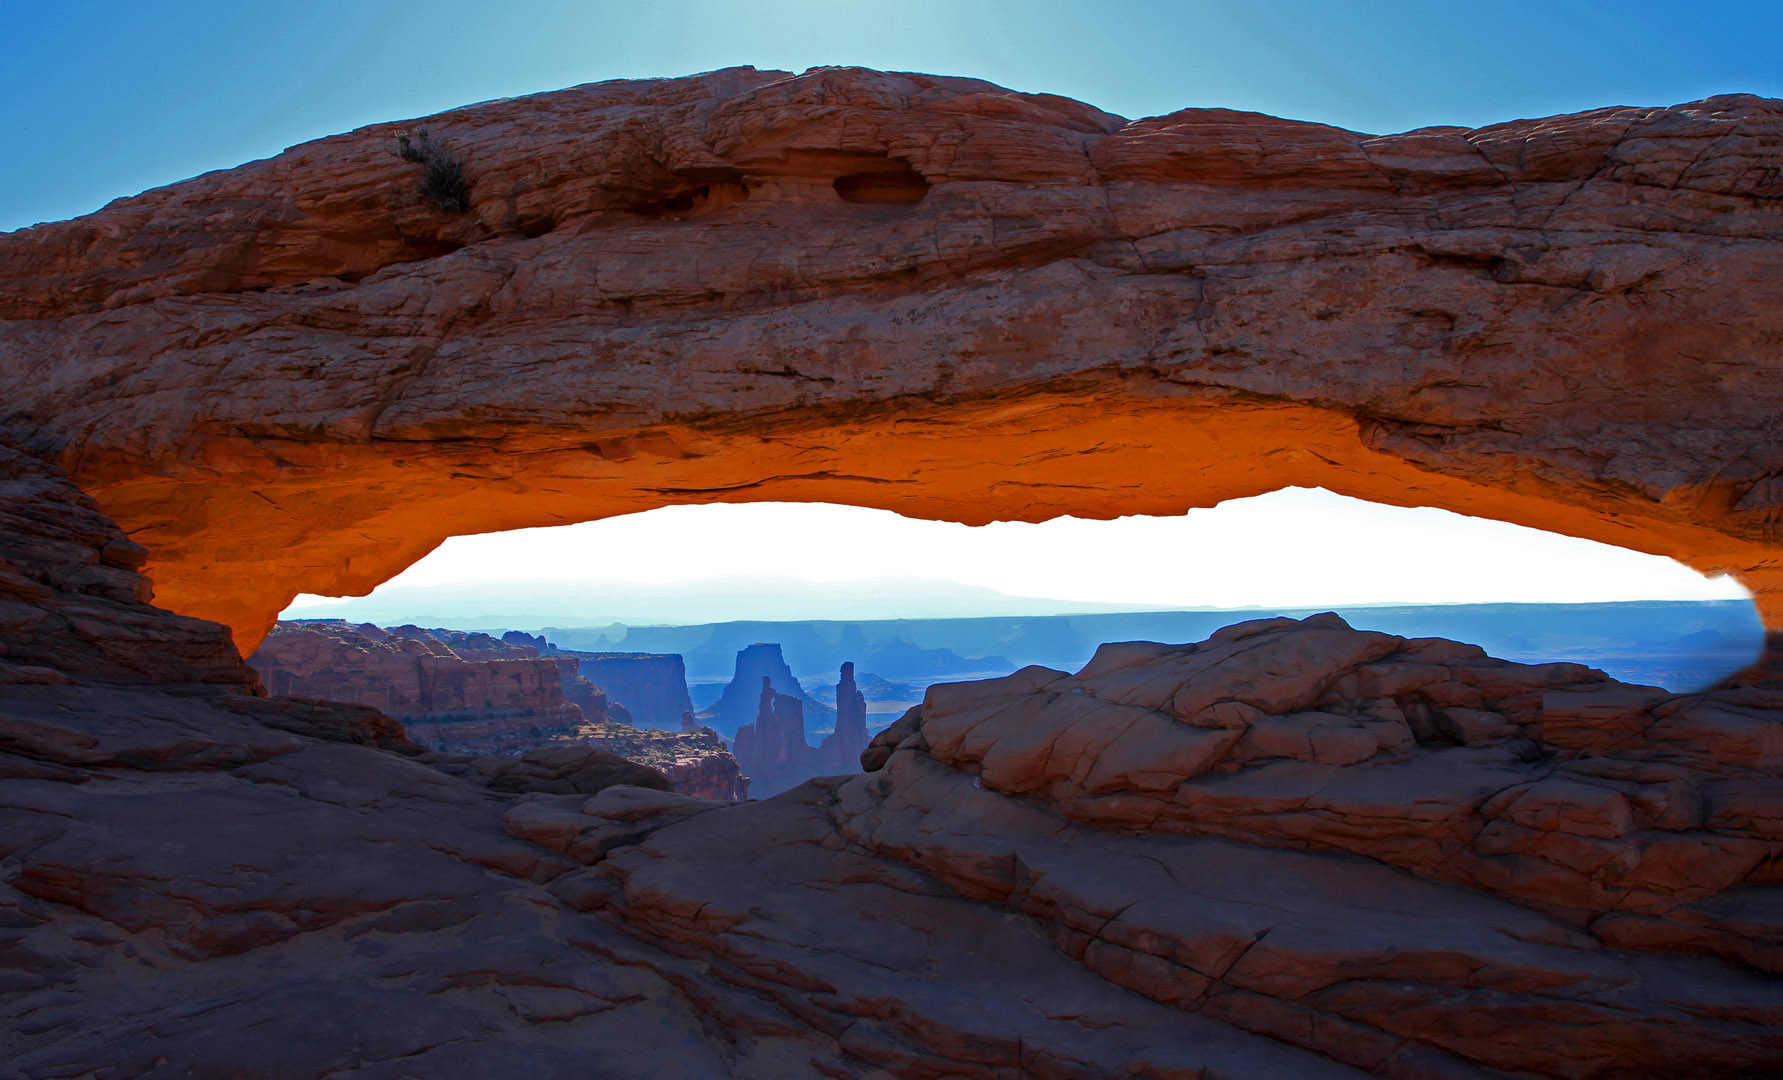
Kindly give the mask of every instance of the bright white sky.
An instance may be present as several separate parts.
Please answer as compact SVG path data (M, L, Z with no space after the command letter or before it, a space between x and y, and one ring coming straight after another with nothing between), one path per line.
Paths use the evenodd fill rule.
M1186 607L1315 606L1365 603L1584 602L1648 599L1695 600L1743 598L1750 594L1729 578L1709 579L1669 559L1446 511L1379 506L1316 489L1292 488L1170 518L1132 516L1109 522L1064 518L1041 524L1001 523L981 527L908 519L886 511L824 504L768 503L672 507L579 525L454 538L381 588L535 579L543 565L567 585L579 577L659 584L715 577L789 577L831 582L900 577L962 582L1019 596ZM301 597L295 607L313 606L319 598Z

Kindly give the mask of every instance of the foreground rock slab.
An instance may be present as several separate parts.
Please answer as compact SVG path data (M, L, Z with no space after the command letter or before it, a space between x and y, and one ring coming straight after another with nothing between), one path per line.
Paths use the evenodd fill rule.
M1357 632L1330 615L1238 624L1197 645L1110 644L1078 675L1032 668L1000 680L939 686L863 755L866 774L815 780L772 800L737 804L609 783L514 782L459 760L298 733L269 724L279 699L198 700L93 684L15 686L2 693L0 953L6 1057L20 1075L488 1076L945 1077L1736 1077L1783 1069L1783 955L1779 951L1783 701L1746 688L1681 697L1617 683L1580 665L1510 665L1453 642Z

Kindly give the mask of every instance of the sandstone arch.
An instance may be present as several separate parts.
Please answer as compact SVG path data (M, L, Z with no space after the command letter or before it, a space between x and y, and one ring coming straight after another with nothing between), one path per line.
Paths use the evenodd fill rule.
M164 606L228 623L247 651L295 592L364 592L453 534L577 521L674 502L759 499L841 501L958 521L1171 512L1300 483L1388 503L1438 506L1605 541L1740 575L1773 631L1783 626L1783 191L1783 103L1746 96L1383 137L1204 108L1131 123L1075 102L958 79L822 68L797 76L741 68L682 80L608 83L459 109L427 120L432 137L465 163L471 208L460 215L434 206L394 147L406 124L377 125L115 203L90 217L0 236L0 422L32 451L54 458L142 545Z

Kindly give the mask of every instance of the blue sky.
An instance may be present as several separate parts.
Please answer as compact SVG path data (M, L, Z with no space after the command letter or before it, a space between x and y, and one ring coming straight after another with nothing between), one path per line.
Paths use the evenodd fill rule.
M1133 118L1193 105L1251 109L1380 133L1439 123L1472 125L1614 104L1670 104L1730 90L1783 97L1783 3L1527 2L1160 2L751 0L654 2L310 0L306 3L5 1L5 57L0 62L0 231L89 212L112 198L275 153L288 146L365 124L427 114L466 103L618 77L673 76L741 64L797 70L826 63L978 76L1018 89L1065 94Z

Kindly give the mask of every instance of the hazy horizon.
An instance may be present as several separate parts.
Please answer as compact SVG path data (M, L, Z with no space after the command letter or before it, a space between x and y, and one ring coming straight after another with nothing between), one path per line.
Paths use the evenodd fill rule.
M837 584L784 577L726 577L687 580L659 586L623 581L585 582L586 589L568 591L549 579L379 589L376 596L314 600L281 613L281 620L340 620L388 626L407 624L464 630L562 628L599 629L620 624L630 628L675 627L734 622L857 622L1187 612L1245 614L1323 608L1456 608L1498 604L1556 607L1657 603L1720 604L1747 602L1746 597L1654 598L1584 601L1516 600L1497 601L1463 600L1440 602L1398 598L1334 604L1152 605L1024 597L938 579L871 578Z
M499 623L501 619L583 624L683 625L750 619L958 618L1109 611L1220 610L1505 602L1582 603L1634 600L1749 600L1749 593L1729 579L1706 577L1672 560L1558 534L1431 509L1391 507L1306 488L1291 488L1177 516L1090 521L1066 517L1039 524L1004 522L980 527L905 518L887 511L825 504L760 503L670 507L575 525L455 537L362 599L297 598L287 617L335 617L374 622Z
M923 618L968 618L989 615L1041 615L1160 610L1169 608L1020 596L948 580L899 577L864 578L846 582L822 582L787 576L701 577L658 584L615 579L585 579L569 590L553 578L381 587L368 598L316 599L286 610L284 618L341 618L387 625L383 620L460 619L483 625L506 619L556 619L554 625L597 627L620 623L637 626L756 620Z

